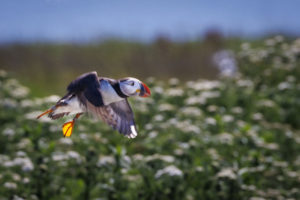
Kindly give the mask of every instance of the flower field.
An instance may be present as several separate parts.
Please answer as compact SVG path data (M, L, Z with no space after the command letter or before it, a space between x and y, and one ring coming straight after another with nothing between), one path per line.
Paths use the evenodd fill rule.
M52 121L47 118L36 120L36 116L57 101L60 97L55 95L43 98L35 98L30 95L30 91L4 72L0 73L0 200L11 199L99 199L196 199L250 199L254 200L269 199L300 199L300 50L300 39L291 41L280 36L276 36L265 40L262 44L243 43L239 51L234 53L237 65L236 72L222 76L217 80L209 81L203 80L180 82L176 77L164 82L149 78L145 81L151 89L152 94L151 98L131 98L130 102L134 111L139 133L136 139L129 139L119 134L103 123L87 115L80 118L70 138L63 138L61 127L66 119Z

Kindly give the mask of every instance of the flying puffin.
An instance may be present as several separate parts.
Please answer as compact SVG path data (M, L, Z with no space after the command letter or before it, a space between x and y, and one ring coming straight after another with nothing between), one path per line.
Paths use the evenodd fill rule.
M131 96L136 96L147 97L151 95L150 90L146 84L135 78L130 77L117 80L103 77L98 77L97 72L90 72L81 75L70 83L67 88L67 94L58 101L55 105L38 116L37 119L47 114L50 119L57 119L67 115L75 115L72 121L66 122L62 127L64 137L70 137L72 133L75 122L83 113L88 112L100 118L114 129L118 131L129 138L135 138L137 135L133 112L128 102L127 98Z

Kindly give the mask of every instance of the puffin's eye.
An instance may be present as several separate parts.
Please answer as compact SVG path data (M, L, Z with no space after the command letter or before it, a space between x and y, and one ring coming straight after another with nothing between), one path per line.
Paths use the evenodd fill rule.
M134 82L133 81L129 83L129 85L134 86Z

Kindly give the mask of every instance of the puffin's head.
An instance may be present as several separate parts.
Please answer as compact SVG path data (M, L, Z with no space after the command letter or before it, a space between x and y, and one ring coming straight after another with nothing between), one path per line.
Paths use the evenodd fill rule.
M119 80L120 88L123 93L128 96L136 96L138 95L142 97L149 97L151 94L150 90L147 85L135 78L129 77L127 78L126 78Z

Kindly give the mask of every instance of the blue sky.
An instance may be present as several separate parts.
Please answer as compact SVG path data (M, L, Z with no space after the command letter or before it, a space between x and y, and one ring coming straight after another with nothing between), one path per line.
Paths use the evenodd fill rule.
M300 1L266 0L211 0L213 1L192 0L93 0L0 0L1 4L0 9L0 42L45 40L56 41L89 41L95 39L110 37L119 37L131 39L150 40L159 34L164 34L174 38L183 38L192 39L200 36L209 29L218 29L225 35L237 35L251 37L261 35L267 32L285 32L300 36L300 25L299 21L300 17Z

